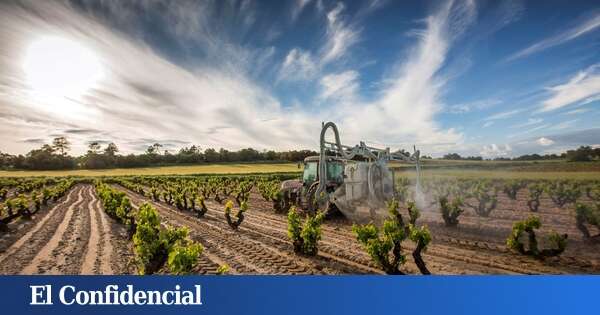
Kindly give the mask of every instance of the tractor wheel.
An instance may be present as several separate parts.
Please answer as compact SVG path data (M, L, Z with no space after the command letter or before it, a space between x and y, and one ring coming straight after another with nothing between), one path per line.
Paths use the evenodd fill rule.
M319 202L316 201L316 192L319 185L318 181L312 184L309 188L307 192L307 201L308 205L307 210L308 208L309 213L314 214L318 211L325 211L326 217L331 213L336 212L337 208L334 204L330 202L328 197L327 199Z

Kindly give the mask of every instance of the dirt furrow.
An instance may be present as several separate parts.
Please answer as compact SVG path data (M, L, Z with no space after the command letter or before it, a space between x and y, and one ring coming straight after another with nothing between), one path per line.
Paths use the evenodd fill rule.
M82 186L77 186L68 192L68 196L63 203L58 204L50 210L48 214L42 219L28 232L4 252L0 257L0 274L15 274L21 272L24 266L30 263L32 260L47 243L57 229L59 223L63 220L68 208L83 200L82 193ZM72 202L76 195L77 197L75 203Z
M289 253L292 246L285 233L281 234L266 232L248 228L243 225L239 229L239 234L243 234L251 240L260 242L271 248L277 248L280 254L288 256L292 259L301 260L305 263L312 266L321 273L348 273L352 274L377 273L382 273L369 259L359 261L352 255L347 255L345 258L338 255L330 255L322 251L322 255L311 259L306 258ZM215 210L207 203L209 210L209 214L205 215L201 220L197 219L193 213L178 211L166 204L159 202L161 206L171 209L181 215L184 215L204 224L210 225L212 229L217 229L229 232L231 230L225 222L221 212ZM281 230L286 232L287 225ZM361 256L364 252L357 252ZM134 192L128 191L130 193L135 194Z
M204 228L193 227L190 231L190 237L194 240L202 244L205 250L203 254L208 258L213 255L219 257L221 261L226 261L234 273L251 274L260 273L260 268L251 263L244 261L235 250L230 249L227 244L223 244L216 238L204 232ZM169 210L165 211L159 204L153 204L159 212L163 221L164 222L172 226L179 227L184 226L189 227L188 223L173 215ZM139 207L143 202L151 202L128 192L127 193L134 207Z
M371 262L369 257L365 253L361 245L356 242L356 237L348 230L344 233L338 226L337 228L327 227L323 225L323 239L320 243L321 252L334 253L334 255L347 259L352 259L361 263L375 267ZM270 230L269 235L275 233L277 237L282 238L286 237L284 232L288 226L283 216L279 216L265 213L249 211L246 216L249 223L253 225L255 229L264 231ZM465 258L459 260L462 268L468 272L473 271L477 273L511 273L518 272L509 267L491 265L485 261L477 261L470 258L474 253L467 253ZM432 266L439 265L447 269L448 259L447 255L443 255L425 254L424 257L429 258L428 263ZM468 259L473 263L477 263L477 265L464 266L464 260ZM437 253L436 249L430 249L436 245L433 243L427 253ZM436 260L443 260L445 264L438 264ZM456 255L452 256L456 260Z
M489 273L552 274L589 272L589 269L581 269L577 266L571 266L554 262L548 264L526 257L519 256L508 252L505 247L503 241L494 242L462 240L441 234L434 234L434 241L423 256L432 272L453 274L462 273L472 274ZM380 272L358 243L350 229L350 224L342 220L329 220L322 226L323 238L319 246L320 257L348 266L352 266L361 272ZM252 195L250 210L246 212L246 219L239 232L245 233L252 239L286 252L291 251L291 245L286 235L287 223L285 216L272 213L271 202L261 202ZM209 211L204 218L198 220L193 213L179 211L161 202L157 204L195 219L214 226L227 229L223 216L222 205L211 200L206 202ZM412 262L412 257L407 255L408 262L405 266L406 271L413 273L418 272ZM404 248L409 252L415 247L408 241Z
M98 201L96 200L91 204L89 209L90 213L90 236L87 243L86 250L82 265L81 264L80 274L98 274L101 261L99 258L101 254L104 237L99 231L100 227L98 205Z
M91 234L90 224L91 222L90 209L94 199L91 186L89 186L84 196L85 202L79 207L73 209L74 215L65 234L60 242L58 247L53 251L52 255L54 259L50 259L48 263L51 267L49 273L60 274L79 274L85 257L85 253Z
M62 266L68 258L63 255L60 255L56 250L67 245L64 239L67 232L67 240L74 233L73 230L79 228L72 223L79 220L79 207L85 202L86 198L85 196L89 193L90 186L84 186L79 193L77 201L73 203L66 209L65 214L50 238L34 257L26 267L21 270L20 274L32 274L47 273L56 274L60 273L58 266Z
M41 210L35 213L30 220L18 219L8 224L9 231L3 234L0 240L0 253L8 251L10 247L15 248L15 245L21 246L25 241L33 233L38 230L41 226L40 222L44 222L48 219L48 215L52 215L59 206L72 202L72 198L77 194L72 194L73 188L70 192L61 197L57 202L42 206ZM0 255L0 260L4 257Z
M381 273L361 247L356 241L354 235L349 231L343 231L336 227L328 227L324 224L323 228L324 234L319 246L319 255L330 260L353 267L361 273ZM283 250L289 250L291 246L286 234L287 222L283 216L250 210L246 214L246 220L250 226L246 225L240 226L241 230L264 242L265 237L277 243L270 246L283 246ZM477 261L470 258L464 258L453 263L447 259L447 255L430 255L424 255L433 271L436 266L440 271L449 269L447 265L459 267L468 273L514 273L514 269L498 265L494 266L485 261ZM221 204L211 202L207 202L208 211L207 218L221 223L222 211L214 210ZM408 263L405 267L405 272L418 273L416 266ZM470 262L470 266L465 266L465 260ZM473 253L467 253L465 257L471 257ZM456 259L457 255L450 257Z
M448 265L455 265L460 272L475 273L556 273L572 272L574 273L589 272L589 270L570 268L567 264L565 269L546 266L528 257L520 257L515 260L515 256L508 253L504 246L500 247L493 244L487 244L483 242L448 242L448 238L437 234L433 237L440 242L434 241L429 247L427 252L424 256L431 269L435 270L435 265L442 266L441 270L449 270ZM323 228L324 234L321 249L325 251L344 257L356 257L363 256L362 263L369 260L355 240L355 238L347 228L347 233L340 233L340 230ZM280 230L284 231L286 223L282 216L278 217L274 214L268 214L261 211L260 219L251 218L258 212L249 211L247 215L249 223L259 227L259 229L270 229L282 235ZM330 232L334 233L334 237L327 237ZM447 248L447 244L452 244L452 249ZM412 250L412 244L405 247ZM522 268L522 265L527 265L527 268ZM444 260L443 264L437 261ZM458 244L461 248L456 248ZM465 263L470 264L465 267Z

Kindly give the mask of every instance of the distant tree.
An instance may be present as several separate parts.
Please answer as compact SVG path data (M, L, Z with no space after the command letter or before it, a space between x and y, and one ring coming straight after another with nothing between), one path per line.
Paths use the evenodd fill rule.
M41 150L51 154L54 153L55 149L51 146L47 144L44 144L41 148Z
M111 157L115 155L119 150L116 144L115 144L111 142L111 143L108 144L104 151L104 152L107 156L111 156Z
M455 153L450 153L443 156L443 159L450 160L461 160L462 158L459 154Z
M154 144L148 147L146 151L147 154L152 155L159 154L162 147L162 145L158 143L154 143Z
M53 142L52 147L53 147L55 151L59 151L61 155L66 156L67 151L71 150L70 149L70 142L64 137L58 137L53 139Z
M89 149L88 153L97 154L100 152L101 148L100 144L98 142L94 141L94 142L89 143L88 147Z
M594 150L589 146L582 146L575 150L568 150L566 153L568 162L569 161L591 161L594 156Z
M54 150L48 145L45 145L41 147L43 148L31 150L23 159L22 162L19 162L18 167L28 169L40 170L51 169L70 169L75 167L75 160L71 157L66 155L58 154L54 154ZM15 163L15 167L17 167L17 163Z
M208 162L217 162L219 159L219 154L216 150L212 148L207 148L204 153L205 161Z

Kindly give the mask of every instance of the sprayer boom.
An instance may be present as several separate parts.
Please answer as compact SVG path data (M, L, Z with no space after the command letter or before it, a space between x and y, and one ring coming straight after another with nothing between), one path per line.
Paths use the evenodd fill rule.
M320 151L319 156L307 157L304 162L304 173L301 180L290 180L282 183L282 190L289 200L293 200L303 208L312 211L337 209L353 221L374 220L380 214L386 214L385 203L395 196L394 174L388 167L388 161L399 161L411 163L415 163L417 174L416 193L419 194L420 178L420 152L413 147L414 151L412 155L401 152L390 152L389 148L382 149L369 146L363 141L354 146L342 145L337 127L333 122L322 123L322 129L320 135ZM334 141L326 141L325 136L329 129L333 130Z

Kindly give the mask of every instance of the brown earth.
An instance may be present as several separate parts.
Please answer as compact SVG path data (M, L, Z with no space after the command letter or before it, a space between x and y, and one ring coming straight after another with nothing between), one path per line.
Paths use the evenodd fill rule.
M224 205L211 200L206 202L209 210L204 217L198 218L195 213L180 210L161 202L156 202L119 186L114 186L126 193L136 208L145 201L156 207L164 224L189 227L191 238L201 243L204 249L195 272L199 274L214 274L219 266L228 264L232 274L378 274L382 273L357 241L351 230L352 223L341 216L326 220L322 227L323 237L319 244L319 253L315 258L295 255L287 235L287 220L285 214L275 213L271 203L264 200L255 191L251 195L245 220L236 232L227 225L223 211ZM559 208L548 198L544 197L537 215L541 218L543 226L539 233L541 238L551 230L570 234L567 249L561 256L543 261L515 254L506 249L505 240L514 222L528 217L531 213L526 204L526 192L521 190L515 202L499 193L498 207L486 218L482 218L469 209L459 218L460 224L455 228L444 227L437 205L424 207L417 224L427 224L434 238L423 257L432 274L585 274L600 273L600 244L584 241L576 228L572 205ZM131 274L137 272L133 263L132 245L124 227L106 215L92 185L82 184L75 186L55 204L43 208L30 220L17 220L9 225L9 231L0 237L0 274ZM403 244L408 262L402 267L405 273L417 274L418 270L410 254L415 244L406 240Z
M170 224L178 226L189 226L193 237L205 246L208 259L216 265L226 263L232 267L234 273L301 273L346 274L381 273L357 241L351 230L351 222L343 218L327 220L323 226L323 238L319 244L319 255L313 258L301 257L293 254L292 246L287 237L287 221L285 215L274 213L271 203L264 201L257 193L253 193L249 201L250 207L238 231L231 230L225 221L222 204L207 200L208 213L202 218L198 218L191 212L178 210L162 202L156 202L119 186L135 203L148 202L154 205ZM517 215L513 213L506 214L503 205L497 213L492 212L491 218L479 218L467 211L458 228L445 228L438 213L433 208L425 210L419 224L427 224L432 231L434 239L424 255L428 268L435 274L553 274L600 273L600 251L596 251L597 245L584 243L579 236L570 241L567 251L560 257L542 261L508 252L504 244L513 222L507 218L527 217L528 213ZM544 221L546 212L557 217L564 223L563 229L575 234L574 219L551 207L546 211L540 211ZM403 271L410 273L419 273L410 253L415 246L409 240L403 244L407 252L407 261ZM212 269L201 268L197 272L211 273ZM492 233L480 233L487 227L492 228ZM545 199L541 205L549 206ZM507 202L500 197L500 204ZM558 228L561 224L549 225Z
M129 261L132 256L124 228L105 215L97 198L93 186L89 185L78 185L73 188L53 206L44 208L37 213L30 221L19 220L9 227L9 231L0 242L0 274L98 274L135 273L134 269L130 266Z

